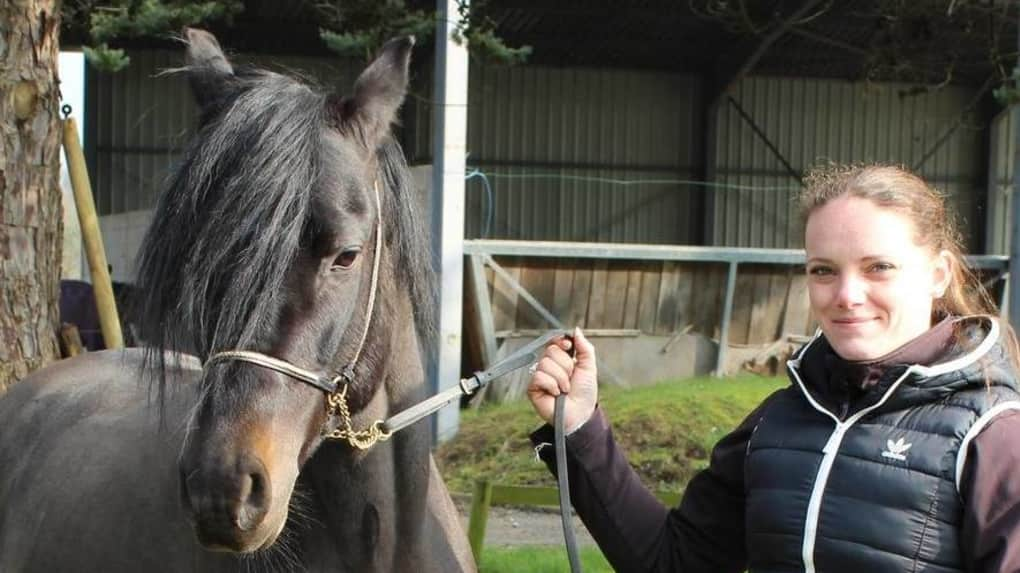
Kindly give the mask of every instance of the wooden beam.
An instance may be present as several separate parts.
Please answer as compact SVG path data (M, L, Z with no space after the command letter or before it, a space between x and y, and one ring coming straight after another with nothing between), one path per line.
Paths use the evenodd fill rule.
M63 146L81 229L82 238L90 270L94 296L104 344L107 349L121 348L124 346L120 320L113 289L98 217L85 160L80 144L75 120L69 117L63 121Z
M469 276L473 304L475 305L475 318L477 322L477 330L476 335L481 338L480 351L480 356L482 368L488 368L495 359L497 352L497 347L491 301L489 296L488 287L482 261L478 255L472 255L468 257L470 271Z
M490 266L493 270L499 276L544 319L547 323L556 328L565 329L565 325L556 317L516 280L501 266L490 256L486 255L482 255L484 262Z

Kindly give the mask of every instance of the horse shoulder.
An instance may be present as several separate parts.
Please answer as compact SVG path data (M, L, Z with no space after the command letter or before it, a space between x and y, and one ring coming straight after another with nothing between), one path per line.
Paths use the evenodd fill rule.
M438 571L476 572L477 568L456 508L431 454L428 459L430 468L427 495L428 518L429 522L426 528L434 537L430 545L432 553L432 563Z

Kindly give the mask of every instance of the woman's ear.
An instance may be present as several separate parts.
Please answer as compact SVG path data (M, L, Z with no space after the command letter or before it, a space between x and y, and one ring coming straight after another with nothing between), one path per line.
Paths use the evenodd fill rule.
M932 295L933 299L938 299L943 297L949 288L953 279L955 260L955 256L948 250L944 249L937 253L933 259L932 272Z

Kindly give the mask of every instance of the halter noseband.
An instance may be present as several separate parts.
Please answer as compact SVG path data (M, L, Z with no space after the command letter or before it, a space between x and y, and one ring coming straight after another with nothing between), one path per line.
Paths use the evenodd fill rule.
M258 352L246 350L229 350L215 353L206 362L202 370L206 370L218 363L233 360L252 364L278 372L317 388L326 394L327 416L340 418L340 426L324 434L324 438L345 440L357 449L366 450L379 441L388 439L391 433L382 429L382 421L377 421L364 430L355 431L352 427L351 415L346 397L347 390L354 377L354 370L364 348L372 319L378 287L378 278L382 249L383 222L378 179L373 184L377 213L375 249L365 323L354 357L342 371L331 376L320 374L297 366L286 361Z

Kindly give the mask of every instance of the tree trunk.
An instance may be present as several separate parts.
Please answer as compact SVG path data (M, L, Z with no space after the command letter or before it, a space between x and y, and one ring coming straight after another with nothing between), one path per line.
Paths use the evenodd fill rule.
M59 0L5 0L0 3L0 395L10 385L30 372L59 357L57 334L59 327L59 289L62 223L59 178L59 156L61 136L57 71L58 60Z

